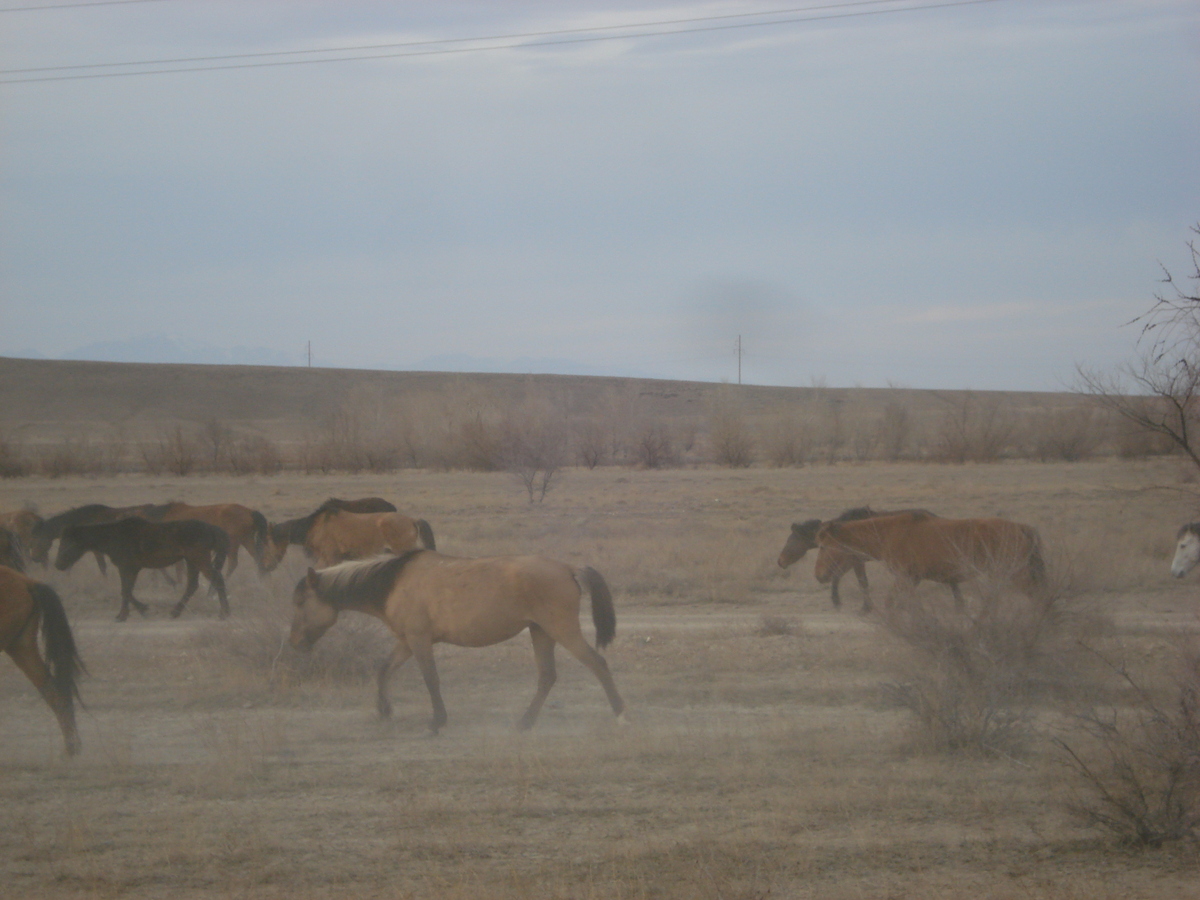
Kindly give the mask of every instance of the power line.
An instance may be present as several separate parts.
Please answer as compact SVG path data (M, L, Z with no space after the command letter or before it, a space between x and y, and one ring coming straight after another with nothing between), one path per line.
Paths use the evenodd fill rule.
M9 75L139 66L174 65L309 54L354 53L358 55L235 63L227 65L204 65L122 72L90 72L74 74L40 75L29 78L0 78L0 84L11 84L256 68L417 57L576 44L792 24L803 22L851 18L994 3L999 0L957 0L830 13L851 6L874 6L902 3L906 0L857 0L851 3L821 5L755 13L733 14L645 23L467 38L436 39L401 43L287 51L268 51L246 54L1 70L0 75ZM721 22L717 24L654 31L569 37L559 40L528 40L524 38L553 37L616 29L655 28L677 24L691 24L701 22ZM494 41L498 40L519 42L478 47L449 47L443 45ZM722 21L737 18L775 16L789 15L767 21ZM361 54L380 49L401 51L397 52ZM110 0L114 2L154 2L150 0ZM796 12L826 14L792 16ZM440 45L437 49L412 49Z

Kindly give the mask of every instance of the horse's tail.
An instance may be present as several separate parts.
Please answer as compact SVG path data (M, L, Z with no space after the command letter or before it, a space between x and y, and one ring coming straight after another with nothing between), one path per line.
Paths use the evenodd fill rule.
M217 526L212 526L213 548L212 562L214 571L218 576L223 571L223 567L230 550L230 538L228 532Z
M269 523L263 514L256 510L252 510L251 515L253 535L253 549L255 560L261 570L269 534Z
M42 631L45 644L45 653L51 681L67 708L71 709L78 696L77 679L87 672L78 651L61 599L51 587L42 583L34 583L29 586L29 594L42 619Z
M585 587L590 595L593 621L596 632L596 647L602 649L612 642L615 636L616 616L611 593L603 577L593 568L589 566L577 570L576 576L581 585Z
M431 527L427 521L423 519L419 519L414 522L419 538L423 547L429 550L436 550L435 540L433 532Z

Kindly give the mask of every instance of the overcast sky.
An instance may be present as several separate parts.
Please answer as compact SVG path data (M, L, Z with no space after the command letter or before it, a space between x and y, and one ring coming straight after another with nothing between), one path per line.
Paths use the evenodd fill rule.
M310 340L314 364L412 369L551 371L736 381L738 335L746 383L1061 390L1079 362L1106 367L1131 354L1137 331L1122 325L1152 303L1162 268L1187 275L1189 227L1200 221L1200 5L1191 0L1040 0L835 2L324 2L160 0L16 11L48 0L0 0L0 355L302 363ZM237 69L66 79L147 69L55 67L197 58L165 67Z

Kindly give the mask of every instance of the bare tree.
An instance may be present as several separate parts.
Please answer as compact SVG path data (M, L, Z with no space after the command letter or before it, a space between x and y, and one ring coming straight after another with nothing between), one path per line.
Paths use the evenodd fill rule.
M1166 437L1200 469L1200 444L1197 437L1200 421L1198 402L1200 398L1200 248L1195 239L1188 241L1192 269L1182 286L1164 266L1163 291L1155 295L1155 304L1129 324L1140 325L1137 358L1111 372L1101 372L1077 365L1079 391L1090 396L1101 406L1114 412L1141 430ZM1200 223L1190 229L1200 237Z

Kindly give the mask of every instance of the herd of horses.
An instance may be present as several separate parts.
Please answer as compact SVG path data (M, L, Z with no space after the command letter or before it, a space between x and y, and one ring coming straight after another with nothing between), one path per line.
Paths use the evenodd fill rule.
M59 543L52 565L65 571L90 552L103 573L110 562L121 575L121 606L117 618L124 621L132 608L146 615L147 607L133 595L141 569L174 569L187 577L184 592L170 614L179 617L203 575L219 598L221 618L230 615L224 578L237 567L239 550L245 549L263 575L277 568L291 545L299 546L312 564L293 590L292 646L308 650L346 609L381 618L398 639L394 650L377 672L377 710L389 716L388 675L414 656L431 698L434 734L447 722L432 650L436 643L483 648L529 631L538 672L537 691L518 726L532 728L556 678L554 648L560 644L596 676L619 722L626 708L600 652L615 637L616 617L611 592L599 572L538 556L463 558L438 553L429 523L400 514L392 503L380 498L326 500L310 514L271 525L261 513L237 504L193 506L177 502L124 507L89 504L44 519L28 508L0 516L0 642L57 716L68 755L81 749L74 714L78 677L84 670L60 596L51 587L24 574L28 561L50 566L50 549ZM965 606L959 585L979 577L1000 578L1037 602L1046 601L1046 570L1036 530L1001 518L951 519L920 509L881 511L859 506L829 520L812 519L794 523L777 562L784 569L816 550L816 580L831 585L831 602L840 607L839 580L852 570L858 579L864 614L872 611L866 561L881 561L894 577L887 604L925 580L947 585L958 608ZM1181 527L1171 573L1180 578L1200 561L1200 522ZM579 615L583 593L589 594L596 639L594 649L582 634Z

